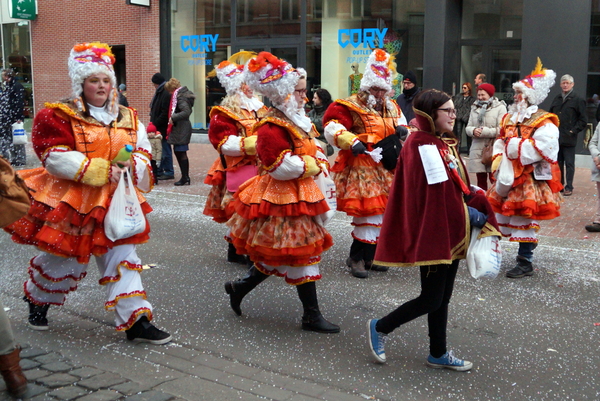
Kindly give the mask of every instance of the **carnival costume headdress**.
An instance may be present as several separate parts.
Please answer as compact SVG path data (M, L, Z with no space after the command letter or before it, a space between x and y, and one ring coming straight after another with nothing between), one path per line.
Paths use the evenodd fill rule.
M377 48L369 56L361 82L360 89L362 91L368 91L370 88L375 87L385 89L389 92L392 90L392 82L396 73L392 56L384 50Z
M544 68L539 57L538 56L536 67L530 74L520 81L513 83L512 87L516 90L520 90L531 105L538 105L544 101L550 91L550 88L555 84L556 73L552 70Z
M293 92L301 76L306 77L306 73L302 68L294 69L292 65L268 52L261 52L246 64L245 73L246 78L245 81L253 90L263 95L268 97L275 106L280 106L284 105Z
M108 103L105 107L110 114L115 116L118 115L118 97L116 77L113 66L115 58L108 44L97 42L86 43L76 44L72 49L69 56L68 63L69 75L72 82L72 93L74 101L80 111L85 109L81 96L83 92L83 83L85 79L94 74L102 73L110 77L112 88L111 92L108 97Z
M256 52L246 51L242 51L234 54L227 60L222 62L212 71L208 74L208 78L216 76L228 95L231 96L240 91L241 86L245 79L244 72L244 66L252 57L256 56Z

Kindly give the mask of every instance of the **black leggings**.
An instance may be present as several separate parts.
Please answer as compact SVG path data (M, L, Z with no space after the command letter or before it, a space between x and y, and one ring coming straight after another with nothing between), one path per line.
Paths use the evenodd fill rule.
M444 264L420 267L421 277L421 294L416 298L405 303L389 314L378 321L375 329L380 333L388 334L398 327L424 314L428 314L428 322L430 342L430 354L434 357L438 358L446 353L446 331L448 315L448 305L451 298L459 261L455 260L451 265Z

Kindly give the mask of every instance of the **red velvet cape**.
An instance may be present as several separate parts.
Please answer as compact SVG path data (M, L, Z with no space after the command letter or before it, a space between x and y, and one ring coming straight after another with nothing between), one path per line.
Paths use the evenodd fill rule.
M432 185L428 184L419 152L419 145L434 144L440 149L448 149L448 145L443 140L431 133L423 131L418 131L410 134L400 154L378 242L374 263L386 266L404 266L450 264L453 260L465 258L470 236L469 230L468 214L461 189L450 177L444 182ZM464 164L458 159L464 172Z

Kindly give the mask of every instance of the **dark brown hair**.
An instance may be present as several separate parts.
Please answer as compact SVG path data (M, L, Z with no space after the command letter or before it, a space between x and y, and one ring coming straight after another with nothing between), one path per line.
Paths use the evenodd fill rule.
M413 102L413 107L418 110L422 111L431 117L434 122L437 117L438 110L436 110L452 98L446 93L435 89L426 89L428 90L421 91L415 98Z

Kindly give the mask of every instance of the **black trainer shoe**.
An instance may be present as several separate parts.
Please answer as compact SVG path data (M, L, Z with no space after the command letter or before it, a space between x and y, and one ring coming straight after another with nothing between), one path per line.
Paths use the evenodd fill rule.
M126 330L127 339L130 341L147 342L156 345L161 345L170 342L172 339L171 335L158 329L149 322L146 316L142 316L130 329Z
M31 302L27 297L23 297L23 300L27 302L29 306L29 310L28 323L29 327L35 330L40 331L47 331L49 327L48 326L48 321L46 317L49 308L49 304L43 305L37 305Z

